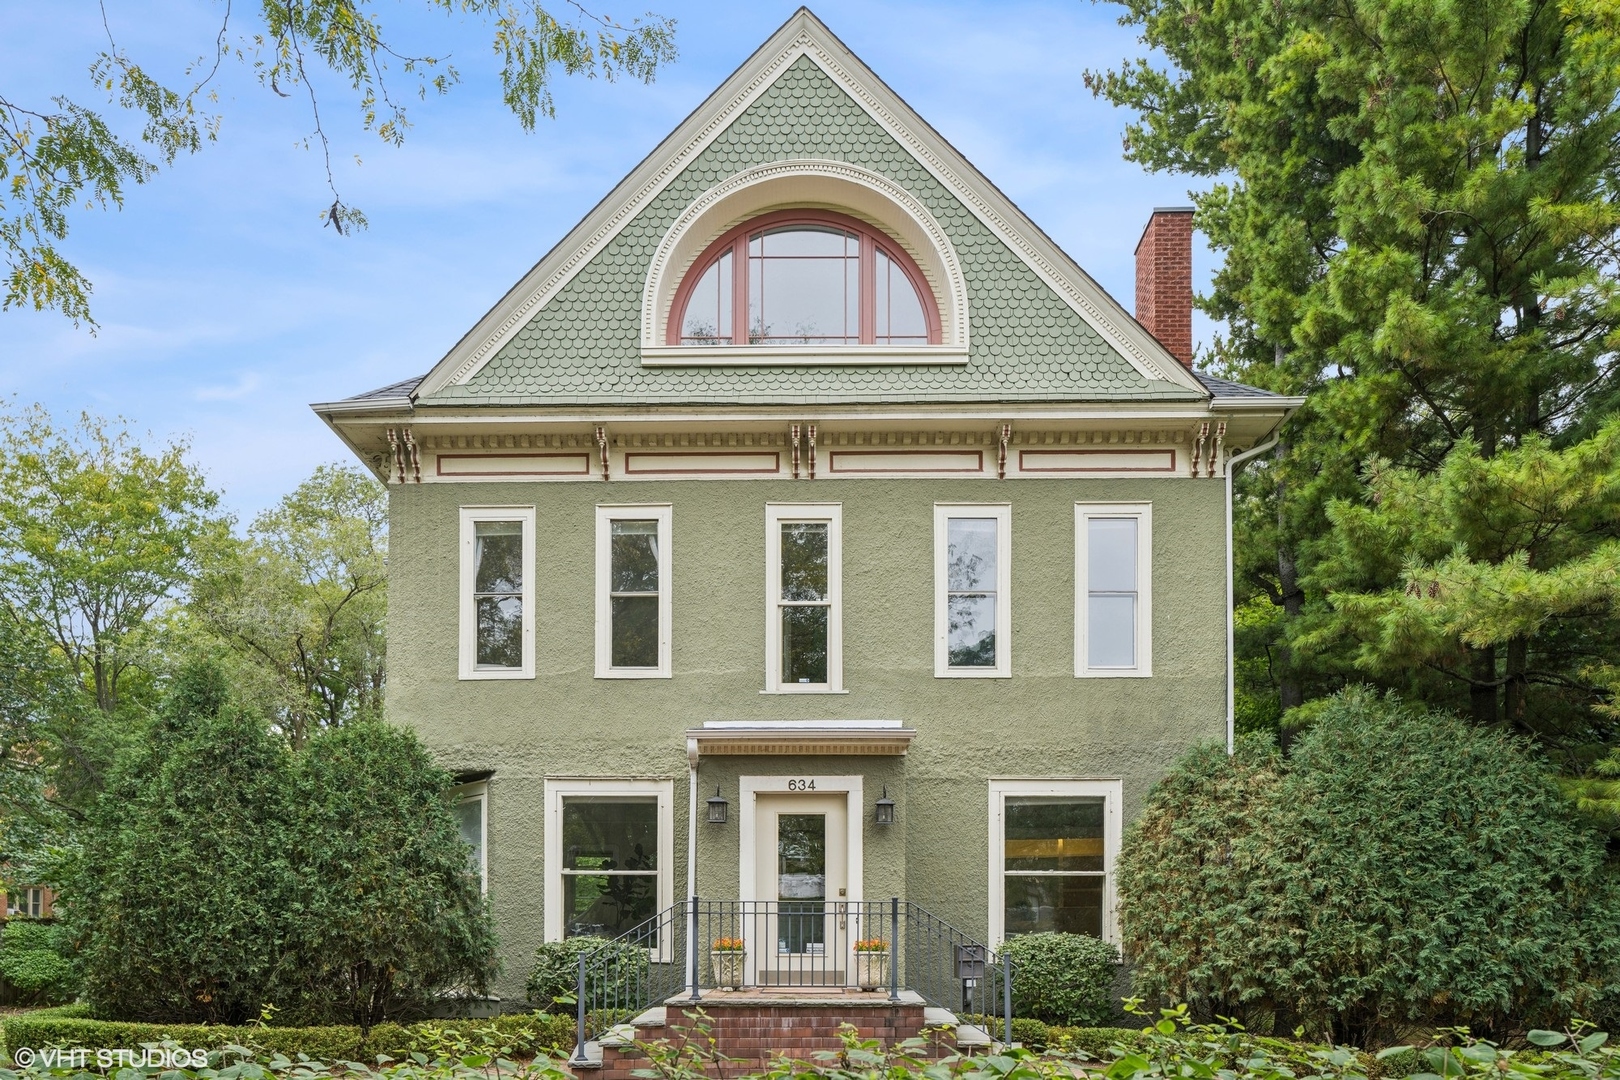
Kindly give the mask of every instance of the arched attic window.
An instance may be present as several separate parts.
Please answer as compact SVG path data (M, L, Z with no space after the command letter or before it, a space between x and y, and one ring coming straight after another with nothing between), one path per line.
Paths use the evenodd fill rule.
M713 242L693 264L675 297L667 340L684 346L763 345L872 345L917 346L941 343L941 323L934 299L914 261L893 240L850 216L822 211L779 211L745 222Z

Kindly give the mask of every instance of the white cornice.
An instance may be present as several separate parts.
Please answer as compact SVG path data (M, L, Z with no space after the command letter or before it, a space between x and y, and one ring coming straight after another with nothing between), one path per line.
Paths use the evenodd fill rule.
M1071 307L1119 351L1144 378L1172 383L1207 397L1204 387L966 160L894 94L809 11L802 8L619 185L432 369L417 391L420 397L471 378L513 334L660 193L799 57L808 56Z

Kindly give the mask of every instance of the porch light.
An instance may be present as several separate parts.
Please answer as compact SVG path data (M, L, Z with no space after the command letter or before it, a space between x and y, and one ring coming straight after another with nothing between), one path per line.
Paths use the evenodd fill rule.
M874 822L878 825L893 825L895 818L895 801L887 796L886 785L885 785L882 796L876 801Z
M707 799L707 821L712 824L725 825L728 820L728 800L721 795L719 786L717 785L716 794Z

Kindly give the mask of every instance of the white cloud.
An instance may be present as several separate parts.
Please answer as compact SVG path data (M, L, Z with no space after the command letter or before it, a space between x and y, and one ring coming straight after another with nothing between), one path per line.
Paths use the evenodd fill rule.
M194 391L193 397L199 401L235 401L243 399L258 390L262 382L260 376L254 372L246 372L241 374L233 386L211 386L201 387Z

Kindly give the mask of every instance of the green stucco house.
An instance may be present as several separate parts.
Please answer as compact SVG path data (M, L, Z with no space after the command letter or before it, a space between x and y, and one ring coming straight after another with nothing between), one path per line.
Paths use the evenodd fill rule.
M992 947L1006 935L1053 929L1116 937L1114 863L1122 831L1155 781L1188 746L1231 738L1228 477L1235 455L1267 444L1296 402L1191 370L1191 212L1144 210L1134 319L816 19L801 9L554 247L424 376L314 408L390 490L389 716L415 730L466 783L460 805L502 936L502 998L518 1001L534 947L546 940L664 925L647 945L669 963L686 896L726 903L730 916L687 935L707 955L710 935L741 938L744 961L715 982L854 982L854 940L887 933L861 913L896 896Z

